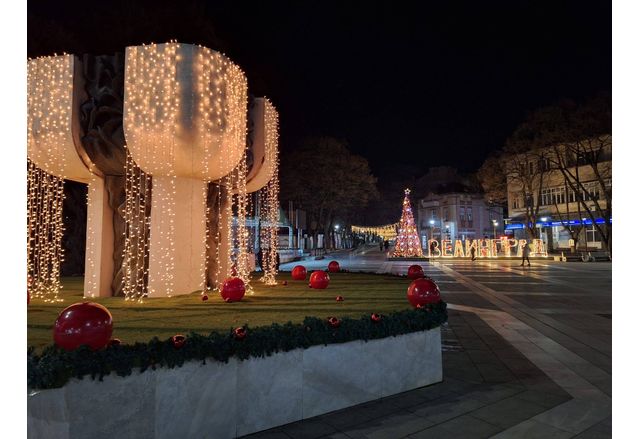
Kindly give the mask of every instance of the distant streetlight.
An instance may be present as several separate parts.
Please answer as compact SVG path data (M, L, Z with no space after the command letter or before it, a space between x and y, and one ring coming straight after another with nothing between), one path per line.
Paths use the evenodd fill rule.
M433 238L433 229L435 222L432 218L430 221L429 219L430 229L430 240L434 239Z
M494 239L498 238L497 237L496 229L498 224L497 220L493 219L492 222L493 222L494 234Z
M339 225L335 225L334 228L337 232L338 231L340 227Z

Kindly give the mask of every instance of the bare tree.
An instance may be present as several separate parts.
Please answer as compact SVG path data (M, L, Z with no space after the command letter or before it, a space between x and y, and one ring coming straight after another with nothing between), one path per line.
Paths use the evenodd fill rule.
M569 191L575 192L575 201L594 226L602 240L610 256L612 252L611 244L612 232L612 198L611 181L612 175L611 148L611 135L605 134L590 138L577 140L554 146L554 161L558 171L562 173ZM599 223L598 219L603 219L604 223Z

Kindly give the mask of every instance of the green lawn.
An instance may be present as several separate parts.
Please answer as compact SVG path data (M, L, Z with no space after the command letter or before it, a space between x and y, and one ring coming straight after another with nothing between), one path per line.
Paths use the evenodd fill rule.
M163 339L179 333L185 334L192 331L208 335L213 329L224 330L245 324L255 327L273 323L300 322L307 316L325 317L332 316L358 317L372 312L385 313L410 307L405 295L410 280L394 276L348 273L332 273L330 286L325 290L315 290L307 287L307 281L292 281L289 273L281 273L278 277L279 285L270 287L260 283L255 275L252 284L255 290L253 295L246 295L241 302L226 303L217 295L210 295L208 301L202 302L198 293L170 298L149 299L143 304L126 302L121 298L99 298L93 300L106 306L112 314L114 322L114 336L126 343L138 341L145 342L156 336ZM52 343L52 327L60 311L71 304L84 300L82 296L83 278L62 278L64 303L46 304L34 298L28 308L28 345L40 348ZM344 302L335 302L336 295L344 296ZM283 280L289 281L287 286L280 285Z

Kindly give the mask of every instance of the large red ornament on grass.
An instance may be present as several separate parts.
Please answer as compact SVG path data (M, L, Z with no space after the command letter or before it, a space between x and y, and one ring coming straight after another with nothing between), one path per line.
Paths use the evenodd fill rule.
M421 278L413 281L408 288L407 293L407 298L411 305L417 308L419 306L423 307L426 305L436 303L441 300L439 288L432 279L425 278Z
M76 349L82 345L87 345L94 350L104 348L110 341L113 329L113 324L112 317L107 308L97 303L87 302L82 302L71 305L63 310L59 315L55 322L53 330L53 336L55 344L68 351Z
M293 269L291 273L292 279L295 280L305 280L306 278L307 272L305 267L301 265L296 265Z
M236 277L228 278L223 284L220 293L223 299L227 302L233 302L241 300L245 294L245 286L243 281Z
M310 282L309 284L311 288L318 289L326 289L329 284L330 279L328 274L324 271L317 270L312 273L310 277Z
M234 338L237 340L242 340L246 338L247 332L245 328L243 327L238 327L233 330L234 335Z
M171 338L174 348L179 349L183 347L186 342L186 338L183 334L179 334L172 336L172 338Z
M340 266L338 262L334 260L335 261L331 261L328 265L328 271L332 273L336 273L340 271Z
M409 266L407 274L409 278L413 280L425 277L424 274L423 268L419 265L416 264L414 265Z

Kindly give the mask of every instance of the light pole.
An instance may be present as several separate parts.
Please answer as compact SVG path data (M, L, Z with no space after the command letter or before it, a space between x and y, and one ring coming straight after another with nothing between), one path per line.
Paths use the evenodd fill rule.
M429 219L430 229L430 240L434 239L433 238L433 227L435 223L435 222L432 218L430 221Z
M492 222L493 222L494 234L494 239L496 239L497 238L496 233L496 229L498 224L497 220L493 219Z

